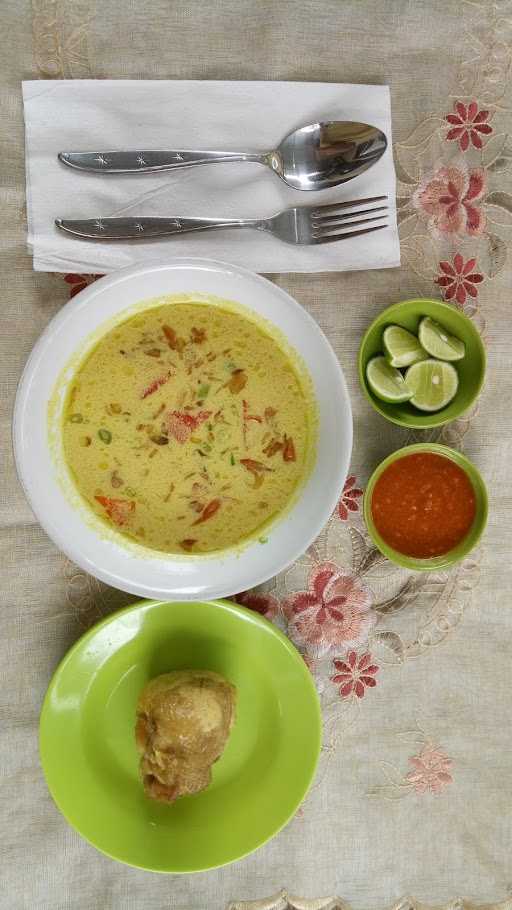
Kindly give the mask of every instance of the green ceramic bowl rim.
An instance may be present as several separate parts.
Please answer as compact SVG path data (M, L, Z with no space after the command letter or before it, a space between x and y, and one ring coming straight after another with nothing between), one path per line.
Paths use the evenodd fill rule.
M310 789L317 772L322 743L323 722L318 692L312 676L298 650L291 641L279 628L256 612L226 599L217 599L200 601L239 615L250 615L252 621L266 629L270 626L274 634L282 643L293 658L298 658L297 666L304 669L304 684L312 696L311 701L316 721L315 726L310 730L312 745L316 751L308 778L303 791L292 810L260 843L236 857L215 865L193 870L170 871L125 861L99 846L81 831L69 810L65 810L51 788L47 775L45 758L41 744L41 734L44 716L60 674L79 648L83 647L98 631L109 624L115 617L133 612L148 606L166 606L172 608L173 604L182 602L144 599L113 612L82 634L61 659L52 675L41 707L39 723L39 754L41 766L48 790L57 808L66 821L78 834L84 840L97 850L111 859L129 867L164 875L189 875L219 869L240 861L258 850L281 832L295 815ZM195 602L189 602L189 606L192 610Z
M420 443L404 447L394 452L381 462L372 474L365 490L363 504L364 519L371 538L381 553L393 562L404 568L417 571L434 571L450 567L462 559L476 546L486 526L488 513L488 498L486 486L479 471L473 463L458 451L444 445L433 443ZM454 548L447 553L437 557L422 560L406 556L393 549L382 538L375 527L371 512L371 499L376 482L383 472L390 464L403 457L417 452L431 452L447 457L464 470L473 487L476 497L476 515L472 526L465 538Z
M388 421L399 426L415 429L431 429L444 425L457 419L462 414L469 409L481 392L485 378L487 363L486 351L481 336L470 318L460 310L445 302L431 298L412 298L392 304L378 314L365 331L359 347L358 358L358 369L360 384L367 399L375 410ZM377 322L391 312L396 313L403 307L404 309L412 304L420 304L425 302L440 308L441 312L446 311L455 312L467 325L468 329L472 334L481 353L483 365L474 394L469 402L458 412L447 417L435 417L435 413L432 413L431 418L420 427L401 417L394 418L382 409L368 390L365 371L364 352L368 339ZM428 412L424 412L426 418Z

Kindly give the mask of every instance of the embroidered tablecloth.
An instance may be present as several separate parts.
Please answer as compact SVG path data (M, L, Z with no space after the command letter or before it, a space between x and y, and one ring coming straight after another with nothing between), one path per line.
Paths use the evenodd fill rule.
M512 666L510 459L512 385L509 236L512 225L512 155L510 97L512 0L280 0L172 0L113 0L107 5L88 0L3 0L0 48L2 112L2 220L1 444L4 452L0 505L2 719L0 853L2 857L1 908L72 908L222 910L231 902L262 899L280 891L311 898L337 895L355 908L382 908L408 895L423 903L446 903L459 896L475 903L504 901L512 909ZM355 434L352 468L339 504L322 536L290 570L240 600L283 628L303 653L320 691L325 720L324 746L317 780L296 818L269 845L232 867L195 876L168 877L122 867L95 851L66 824L49 798L38 762L37 729L41 700L54 667L85 627L133 598L101 585L65 560L35 522L16 480L9 444L9 423L17 380L34 341L59 307L95 276L33 274L25 245L23 135L20 80L39 77L277 79L386 83L391 87L402 257L401 269L347 274L271 276L309 310L326 332L343 365L353 403ZM485 338L489 357L487 382L478 407L463 419L426 436L463 449L481 469L490 491L490 522L482 547L450 572L416 575L394 568L371 547L360 514L362 489L375 464L394 449L425 436L400 430L377 416L361 396L356 373L356 350L367 323L389 302L423 295L446 299L472 317ZM262 904L285 910L286 897Z

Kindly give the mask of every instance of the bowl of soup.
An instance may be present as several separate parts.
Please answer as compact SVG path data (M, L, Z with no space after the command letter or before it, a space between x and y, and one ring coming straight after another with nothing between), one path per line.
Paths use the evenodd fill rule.
M71 300L54 318L32 352L18 390L14 422L15 455L19 476L35 515L56 544L77 564L106 583L144 596L192 599L229 595L267 580L297 558L318 534L337 502L348 468L352 439L351 409L342 370L325 336L307 312L284 291L257 275L221 262L176 259L163 264L130 268L99 280Z
M440 444L426 443L407 446L393 453L378 466L370 478L364 496L364 517L370 535L377 548L392 561L405 568L418 571L432 571L447 568L466 556L478 543L487 521L488 502L485 484L476 466L460 452Z

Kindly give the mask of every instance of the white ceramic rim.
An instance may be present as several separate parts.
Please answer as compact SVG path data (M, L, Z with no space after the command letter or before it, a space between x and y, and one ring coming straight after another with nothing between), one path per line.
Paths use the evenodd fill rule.
M13 420L14 453L18 475L34 514L50 538L79 567L109 585L146 598L192 600L225 597L261 584L285 569L306 551L325 525L336 506L347 475L352 445L352 415L348 392L342 369L328 340L312 317L287 293L263 277L242 268L214 260L177 258L160 263L130 267L104 276L78 294L59 311L42 334L29 357L18 387ZM296 503L268 532L268 543L252 542L242 549L201 557L145 553L142 557L116 539L102 538L67 499L59 482L48 439L47 405L60 373L89 335L103 323L142 300L175 293L211 294L241 304L274 324L298 352L309 370L318 405L319 426L316 464Z

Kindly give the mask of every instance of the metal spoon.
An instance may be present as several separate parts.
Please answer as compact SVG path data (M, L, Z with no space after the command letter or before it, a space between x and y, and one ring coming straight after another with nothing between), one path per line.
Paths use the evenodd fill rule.
M361 174L379 160L388 145L385 134L375 127L363 123L332 121L304 126L288 134L275 151L260 153L219 151L167 150L149 150L78 152L60 152L58 156L61 162L79 170L105 174L129 174L162 171L217 162L246 161L267 165L288 185L299 190L319 190L339 185Z

